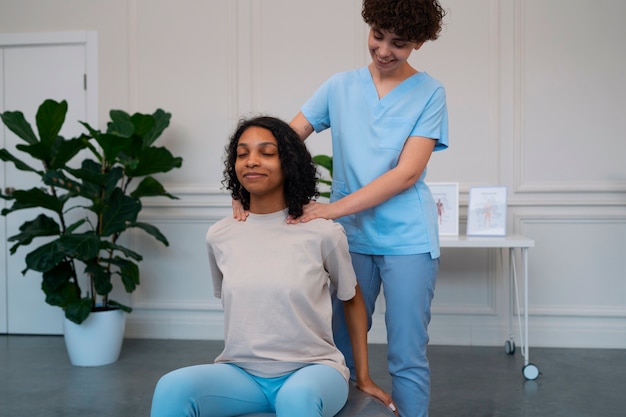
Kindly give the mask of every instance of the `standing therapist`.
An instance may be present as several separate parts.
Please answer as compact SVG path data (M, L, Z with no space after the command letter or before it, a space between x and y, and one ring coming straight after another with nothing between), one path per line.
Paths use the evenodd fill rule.
M448 119L444 87L426 72L418 71L406 61L412 53L419 50L424 42L437 39L445 12L436 0L363 0L362 17L369 26L368 46L372 61L368 66L334 75L319 88L290 123L302 140L317 132L330 128L332 137L333 177L330 204L310 202L299 217L290 219L291 223L307 222L316 218L336 219L346 230L354 268L365 299L370 327L376 300L382 286L386 304L385 318L388 342L388 366L392 379L392 396L402 417L427 416L430 394L430 372L426 351L430 313L440 256L436 205L425 182L426 167L432 152L448 147ZM345 356L354 378L354 364L348 332L340 303L336 303L333 322L335 342Z

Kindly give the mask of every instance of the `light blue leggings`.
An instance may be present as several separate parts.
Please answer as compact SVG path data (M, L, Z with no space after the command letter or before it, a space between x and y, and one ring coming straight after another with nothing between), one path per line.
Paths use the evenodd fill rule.
M161 377L156 386L152 402L151 417L229 417L253 413L276 413L277 417L331 417L340 411L347 401L348 385L343 376L335 369L327 365L313 364L278 378L263 378L252 375L238 367L230 364L207 364L187 367L175 370Z
M351 252L353 264L366 305L370 328L376 300L382 286L386 309L385 313L388 347L388 368L392 378L392 396L401 417L427 417L430 397L430 371L426 351L429 339L428 328L431 317L431 307L439 266L439 259L432 259L429 253L400 256L366 255ZM354 378L354 363L349 336L343 314L343 303L334 300L333 329L336 346L343 352Z

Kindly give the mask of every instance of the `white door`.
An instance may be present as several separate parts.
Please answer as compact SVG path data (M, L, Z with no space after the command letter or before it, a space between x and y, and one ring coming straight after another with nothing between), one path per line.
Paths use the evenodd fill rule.
M22 111L36 132L35 115L38 107L45 99L64 100L68 101L68 112L64 127L60 134L66 137L78 135L85 130L77 121L85 121L96 126L94 103L97 103L95 87L95 79L87 84L88 77L97 77L93 62L95 44L95 34L78 32L66 34L27 35L22 43L19 38L13 39L11 45L2 44L3 82L2 111ZM5 294L0 303L5 305L5 332L15 334L63 334L62 322L63 314L62 309L46 304L39 273L30 271L24 276L21 272L25 267L24 256L36 247L21 247L13 256L9 254L10 243L4 243L0 258L5 266L1 272L0 284L4 281ZM11 165L3 164L3 179L0 183L3 187L28 188L39 184L38 178L17 170ZM4 235L0 237L5 242L7 238L19 232L19 225L35 217L37 212L29 210L15 212L1 218L4 222ZM5 147L19 157L35 166L36 162L28 159L20 152L15 150L15 144L23 142L4 127L3 138Z

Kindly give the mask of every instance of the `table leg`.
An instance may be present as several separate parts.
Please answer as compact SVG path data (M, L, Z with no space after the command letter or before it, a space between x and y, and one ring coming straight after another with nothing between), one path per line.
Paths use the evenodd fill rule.
M508 279L508 293L509 297L508 310L509 332L509 339L505 343L505 353L508 355L513 355L515 352L515 344L513 332L513 317L515 306L515 299L514 295L515 285L513 277L513 266L511 262L512 256L511 249L509 249ZM501 256L504 250L503 247L501 251L500 250Z
M522 258L522 262L524 270L524 345L522 349L524 360L523 374L527 380L534 380L539 376L540 372L537 366L529 362L528 329L528 248L522 246L521 250Z

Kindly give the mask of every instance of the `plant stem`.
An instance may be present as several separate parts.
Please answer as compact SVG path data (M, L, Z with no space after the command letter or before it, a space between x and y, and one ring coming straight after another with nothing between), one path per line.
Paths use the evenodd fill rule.
M71 267L72 273L72 282L76 290L81 297L82 293L78 280L74 259L66 256L65 258L69 263ZM57 214L59 218L61 225L61 229L63 235L67 231L65 221L62 208ZM49 187L53 196L58 200L59 198L56 189L53 184L49 186Z

